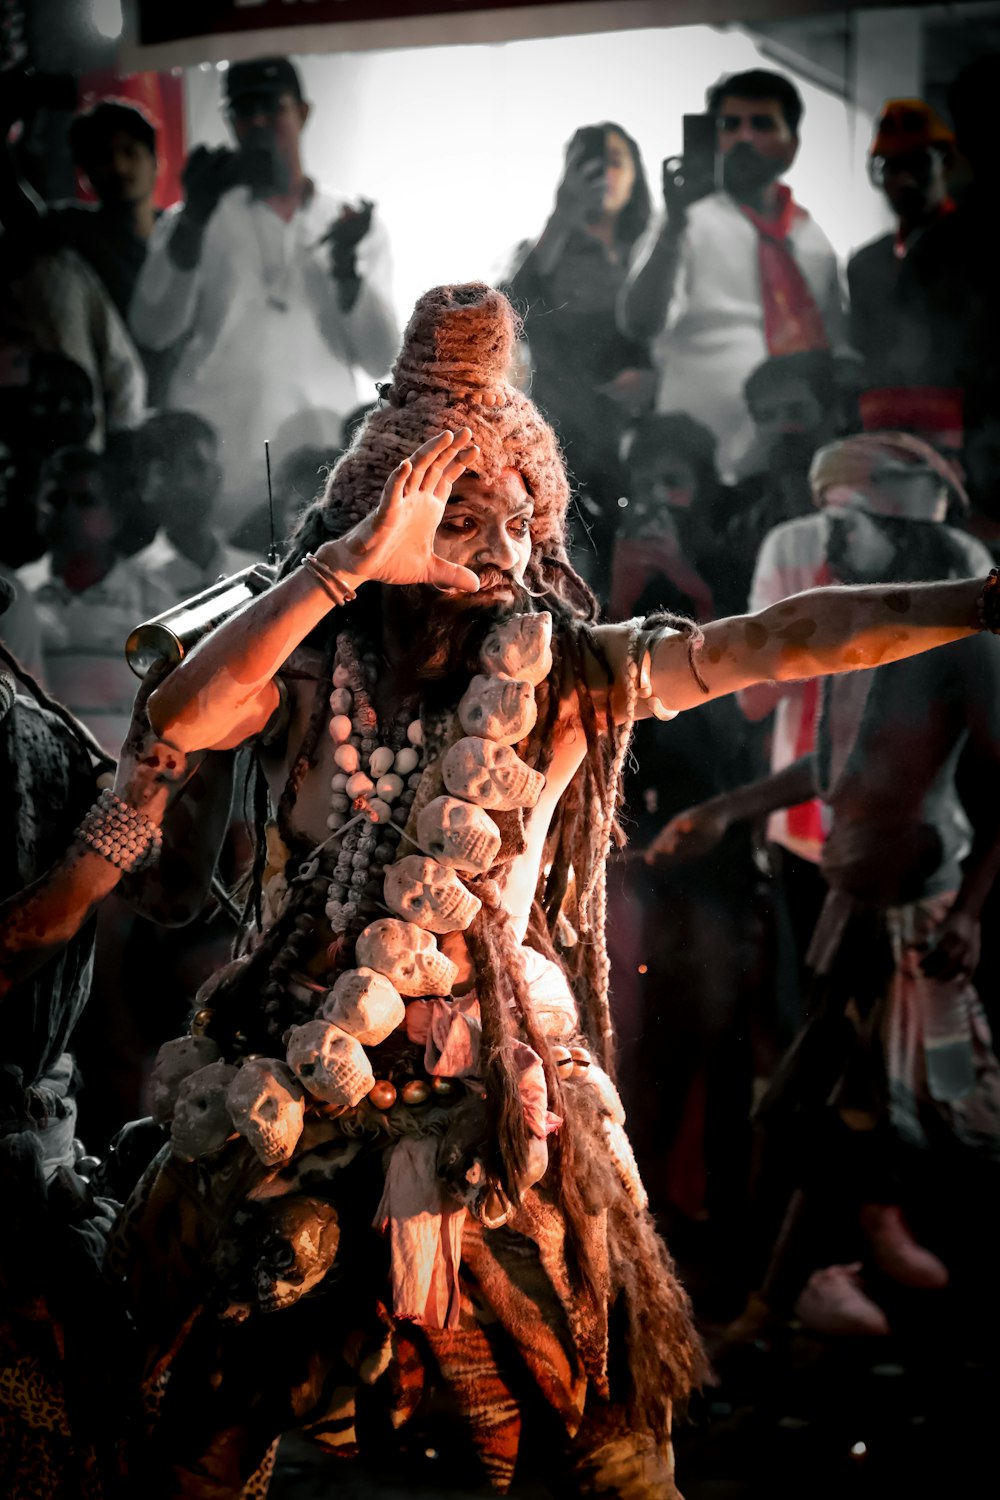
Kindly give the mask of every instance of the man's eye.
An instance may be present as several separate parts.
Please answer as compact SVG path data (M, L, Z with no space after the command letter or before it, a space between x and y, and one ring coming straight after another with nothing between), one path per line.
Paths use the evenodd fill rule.
M526 517L521 517L512 521L509 528L515 537L522 538L526 536L530 533L530 519Z

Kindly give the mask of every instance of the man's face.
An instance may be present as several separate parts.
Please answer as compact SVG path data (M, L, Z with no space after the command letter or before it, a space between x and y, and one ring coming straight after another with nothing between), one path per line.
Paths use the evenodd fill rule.
M298 164L300 136L309 114L309 104L295 98L292 93L264 92L241 95L229 105L229 117L238 146L249 148L262 139L268 141L278 157L289 167Z
M111 137L106 154L100 159L90 163L86 173L96 194L104 206L133 205L147 202L154 192L157 174L157 160L148 147L125 131L118 131Z
M29 431L37 446L52 451L62 447L83 444L93 430L95 419L88 385L70 369L63 372L37 374L30 389L28 408Z
M753 399L751 414L761 447L768 453L784 447L806 446L810 449L810 456L821 428L824 414L819 401L807 381L799 378L779 380ZM801 442L788 444L786 439L797 439Z
M689 509L696 499L697 481L693 466L683 454L666 450L655 459L631 465L629 470L630 502L623 516L623 529L632 536L657 534L664 529L664 520L671 511ZM666 520L666 529L672 530L672 522Z
M476 606L505 606L515 602L517 594L513 584L522 584L532 547L530 526L534 508L519 472L509 469L504 471L497 482L488 482L473 474L465 474L456 483L435 537L435 551L444 559L468 567L481 578L479 593L460 597L460 603Z
M199 526L210 518L221 481L221 471L214 442L203 437L179 445L170 456L153 458L147 467L145 500L155 511L160 524L191 524Z
M44 481L38 498L39 528L47 547L78 553L101 547L113 538L115 531L114 517L106 499L100 474L96 470L83 473L55 473L48 482Z
M919 220L932 213L948 196L947 166L945 153L937 148L925 147L908 152L871 159L871 179L880 186L895 214L903 220Z
M727 191L738 198L757 191L779 178L792 165L798 146L798 139L789 126L779 99L746 99L727 94L722 100L717 117L718 152L722 158L723 182Z

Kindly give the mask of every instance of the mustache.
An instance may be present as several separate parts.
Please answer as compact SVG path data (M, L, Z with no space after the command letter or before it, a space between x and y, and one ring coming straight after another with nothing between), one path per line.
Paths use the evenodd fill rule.
M515 589L519 587L515 580L501 569L491 566L486 566L478 574L480 582L480 592L501 587Z

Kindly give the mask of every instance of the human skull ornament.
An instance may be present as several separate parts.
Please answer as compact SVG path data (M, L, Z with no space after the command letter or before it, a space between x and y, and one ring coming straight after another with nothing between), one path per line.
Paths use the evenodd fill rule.
M305 1108L305 1093L287 1064L277 1059L254 1058L246 1060L239 1068L229 1088L227 1099L230 1116L237 1131L246 1138L263 1164L271 1167L291 1158L302 1132Z
M320 1008L319 1015L356 1039L364 1046L375 1046L387 1038L405 1020L405 1007L395 987L382 973L367 967L360 967L341 974Z
M432 932L440 934L467 929L481 907L481 901L465 888L454 870L438 864L434 859L419 854L407 856L385 870L385 900L389 908L405 919Z
M174 1107L171 1131L171 1146L175 1155L190 1161L219 1150L234 1132L227 1102L229 1089L236 1075L236 1068L218 1059L185 1077L179 1089Z
M183 1036L166 1042L159 1049L150 1080L150 1104L152 1117L160 1124L168 1124L172 1118L179 1090L185 1079L202 1068L220 1059L219 1047L208 1037Z
M412 998L430 995L448 995L458 977L458 965L439 951L434 935L414 924L394 918L381 918L372 923L357 937L355 952L359 964L375 969L387 977L401 995Z
M265 1204L251 1239L250 1261L257 1300L262 1312L273 1312L294 1304L320 1283L334 1262L341 1237L337 1212L333 1205L322 1199L297 1194Z
M505 811L535 806L544 785L544 777L521 760L509 746L495 744L488 740L470 736L458 740L447 753L442 764L442 776L446 787L452 794L491 810Z
M537 709L532 683L506 677L478 674L472 678L458 706L458 715L461 726L467 735L478 735L495 742L508 745L516 743L530 733L537 719Z
M485 673L519 679L536 686L545 680L552 667L551 639L552 635L552 618L548 611L510 616L492 626L485 638L480 654L480 660Z
M418 815L417 833L420 846L440 864L472 874L484 874L489 870L500 851L501 835L497 825L484 809L454 797L441 796L428 803Z
M320 1018L291 1029L286 1051L289 1064L306 1089L316 1097L336 1106L353 1107L369 1092L374 1082L374 1074L361 1043L338 1026Z

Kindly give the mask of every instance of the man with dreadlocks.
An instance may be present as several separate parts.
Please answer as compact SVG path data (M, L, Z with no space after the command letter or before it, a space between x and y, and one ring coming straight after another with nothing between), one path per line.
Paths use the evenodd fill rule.
M684 1297L647 1213L615 1090L603 920L605 854L614 835L619 773L636 711L666 716L760 680L835 672L903 656L975 632L979 597L992 625L994 593L979 582L821 590L703 630L663 616L606 627L564 552L567 481L553 433L506 377L516 328L509 303L489 287L439 287L419 300L388 388L293 537L280 582L207 637L154 691L149 714L159 736L185 753L255 742L263 775L257 889L238 956L200 992L190 1036L164 1046L154 1074L154 1107L172 1135L127 1209L117 1246L157 1408L141 1478L143 1495L238 1496L280 1432L299 1425L339 1453L387 1446L430 1389L447 1395L494 1488L506 1490L519 1463L561 1494L673 1498L670 1410L698 1378L699 1356Z

